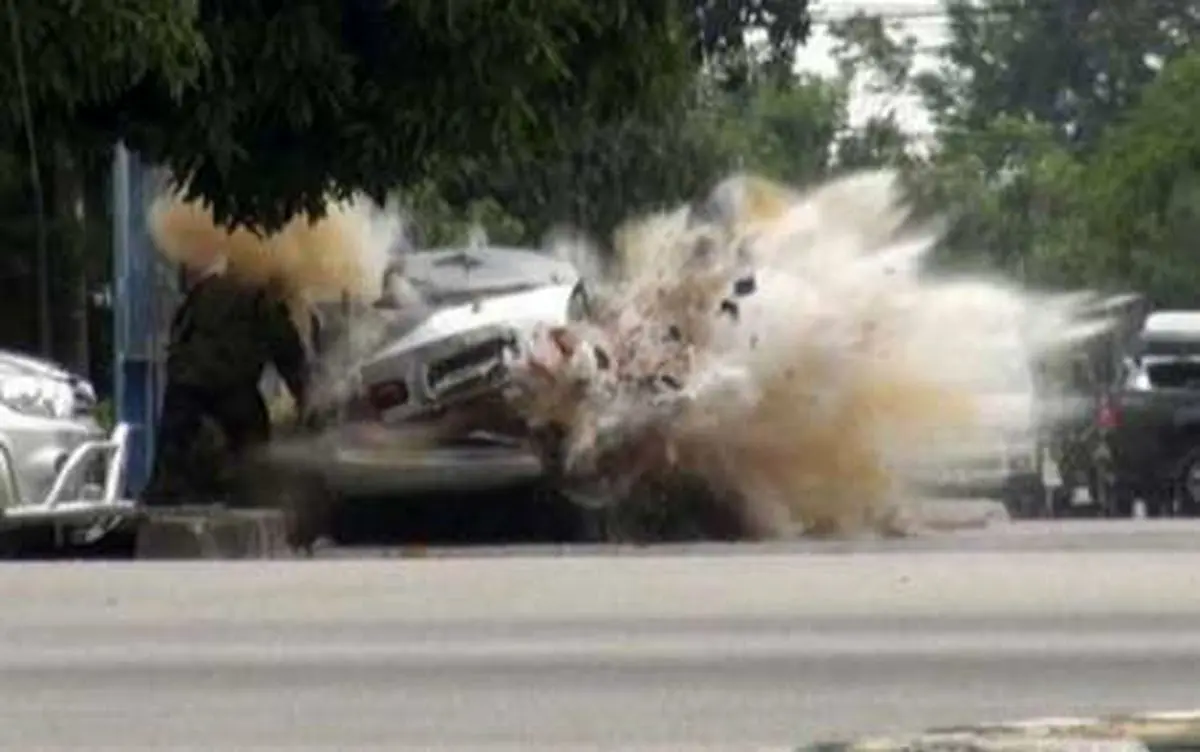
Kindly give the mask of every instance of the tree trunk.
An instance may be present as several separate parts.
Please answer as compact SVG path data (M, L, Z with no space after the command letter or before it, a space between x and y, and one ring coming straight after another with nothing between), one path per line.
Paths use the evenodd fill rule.
M72 372L88 376L90 363L88 317L90 291L87 252L86 178L83 164L66 144L58 143L54 150L52 225L56 230L56 273L59 293L56 297L55 351L60 362Z

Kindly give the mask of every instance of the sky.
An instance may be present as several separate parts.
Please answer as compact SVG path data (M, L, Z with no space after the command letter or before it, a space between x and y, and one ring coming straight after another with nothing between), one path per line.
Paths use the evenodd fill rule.
M832 41L827 32L825 19L838 19L852 15L857 11L881 15L929 12L940 10L940 0L816 0L811 7L814 19L811 37L797 57L798 70L826 75L835 75L836 66L832 56ZM918 101L910 97L869 93L860 86L851 102L850 111L851 122L856 124L873 115L894 109L903 128L912 133L928 133L930 129L928 114ZM899 20L903 34L916 36L918 48L934 49L944 41L945 23L941 17L921 18ZM918 54L916 65L918 70L929 68L937 63L932 53Z

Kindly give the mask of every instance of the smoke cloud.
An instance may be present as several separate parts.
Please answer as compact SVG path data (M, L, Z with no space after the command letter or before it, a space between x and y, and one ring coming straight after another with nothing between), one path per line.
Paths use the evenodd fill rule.
M707 205L638 219L617 234L617 262L609 273L590 279L593 306L588 319L566 328L540 330L513 363L518 385L512 403L534 429L561 437L556 452L566 484L615 500L669 476L697 479L735 507L753 534L894 530L903 518L904 503L929 467L944 466L964 444L1004 441L1015 431L1028 430L1036 400L1029 372L1034 360L1096 331L1076 314L1088 296L1036 296L999 280L942 277L929 271L929 255L939 238L937 224L914 225L902 204L895 173L867 171L803 192L749 176L734 176L717 187ZM558 251L570 258L593 251L570 242ZM997 394L1007 398L1005 410L995 410Z

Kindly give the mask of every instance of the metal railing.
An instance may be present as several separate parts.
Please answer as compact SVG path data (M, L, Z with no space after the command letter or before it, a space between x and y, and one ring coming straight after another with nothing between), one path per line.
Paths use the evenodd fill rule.
M15 462L10 452L6 446L0 443L0 516L4 513L5 509L20 503L20 493L15 474Z
M71 518L89 520L132 512L137 508L136 501L122 497L130 444L131 427L125 423L119 423L107 439L87 441L75 448L66 460L45 497L39 501L24 500L18 495L12 463L3 457L3 466L8 470L0 480L11 493L13 503L0 511L0 526L7 523L56 522ZM102 460L105 464L103 482L96 496L85 492L97 484L89 483L88 475L95 463Z

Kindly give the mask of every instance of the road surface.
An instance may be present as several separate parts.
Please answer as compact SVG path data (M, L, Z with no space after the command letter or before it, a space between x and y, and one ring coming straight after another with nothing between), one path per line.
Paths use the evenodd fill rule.
M205 563L17 564L0 567L0 749L83 750L120 749L334 750L604 746L673 749L796 744L822 737L1034 716L1200 706L1195 672L1200 664L1200 525L1149 522L1014 526L963 536L873 544L790 544L639 551L636 555L497 555L399 559Z

